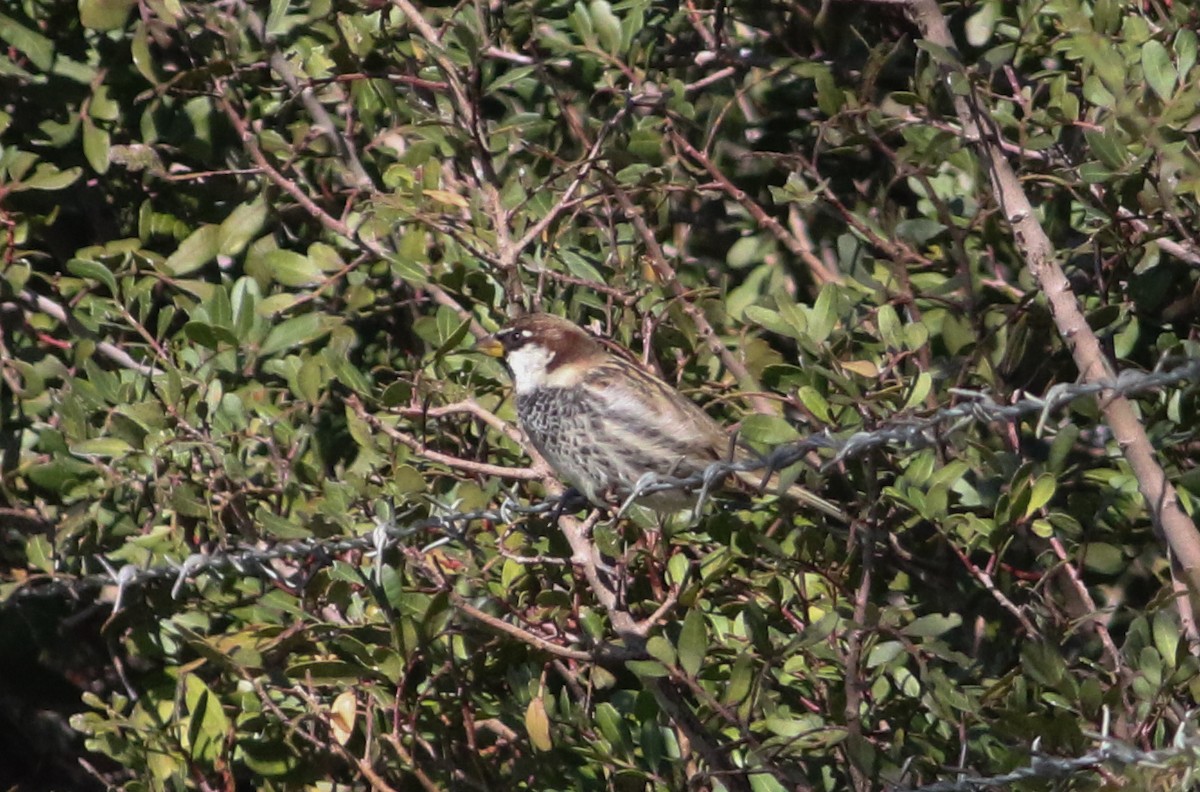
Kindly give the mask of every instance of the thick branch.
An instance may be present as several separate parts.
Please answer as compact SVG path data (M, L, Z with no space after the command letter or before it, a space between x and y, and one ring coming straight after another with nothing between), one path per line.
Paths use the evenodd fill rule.
M1067 279L1056 258L1055 251L1005 154L985 109L974 96L954 96L954 103L966 140L975 147L990 178L994 192L1026 264L1046 296L1055 324L1068 346L1085 383L1113 382L1116 374L1102 351L1099 339L1090 328ZM1146 500L1155 526L1165 539L1193 595L1200 595L1200 538L1193 523L1181 509L1176 492L1156 458L1152 446L1131 402L1125 397L1102 391L1099 404L1124 456L1136 476L1139 488ZM926 39L953 52L955 46L945 18L935 0L912 0L909 10Z

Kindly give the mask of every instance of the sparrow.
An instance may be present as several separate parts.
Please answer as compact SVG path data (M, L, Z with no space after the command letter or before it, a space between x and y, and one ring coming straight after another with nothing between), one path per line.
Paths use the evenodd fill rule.
M629 360L613 354L581 328L565 319L540 312L523 316L476 345L477 350L501 359L513 381L519 426L559 477L600 507L629 496L646 472L679 479L703 473L713 461L746 461L754 458L750 450L737 446L729 433L695 404L670 385ZM674 512L694 505L698 495L677 488L643 495L637 502L659 512ZM838 507L795 484L783 493L842 521L847 519ZM757 489L763 477L751 471L730 474Z

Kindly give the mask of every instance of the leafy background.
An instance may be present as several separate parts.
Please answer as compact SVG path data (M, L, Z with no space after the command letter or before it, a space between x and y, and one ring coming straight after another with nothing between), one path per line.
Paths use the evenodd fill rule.
M612 339L764 449L824 430L840 438L938 412L984 392L999 404L1047 392L1080 376L978 148L970 143L954 100L971 97L981 129L999 141L1107 358L1121 371L1197 355L1197 16L1190 2L943 2L957 53L893 3L520 1L488 3L81 1L77 4L15 0L0 9L1 422L0 560L0 784L13 789L343 788L404 789L886 789L1024 767L1033 750L1070 758L1092 751L1101 728L1138 750L1188 746L1199 682L1191 598L1094 398L1024 419L966 421L928 446L878 448L801 475L855 518L851 530L765 498L719 501L699 520L494 512L503 502L540 503L559 490L542 466L530 467L501 368L469 351L474 338L531 306L567 316ZM1182 384L1141 395L1137 413L1186 511L1197 488L1195 387ZM1078 770L1053 788L1181 789L1194 775L1195 756L1182 750L1170 761ZM264 560L207 572L175 588L170 563L243 551ZM142 585L115 587L100 562L167 571ZM364 551L377 524L404 535L379 558ZM480 508L493 520L444 521Z

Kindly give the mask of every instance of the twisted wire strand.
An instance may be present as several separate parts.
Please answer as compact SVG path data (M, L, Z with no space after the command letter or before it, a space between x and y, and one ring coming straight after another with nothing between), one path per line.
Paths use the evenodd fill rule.
M1101 733L1089 735L1099 740L1100 745L1091 751L1075 757L1057 757L1043 754L1040 749L1040 737L1035 739L1031 747L1029 764L1006 773L993 776L971 776L963 774L955 778L916 787L896 788L896 792L976 792L980 790L1004 787L1024 781L1065 778L1106 765L1119 768L1136 766L1164 768L1177 760L1186 761L1194 767L1200 758L1200 742L1194 736L1187 736L1186 731L1195 725L1190 716L1179 724L1170 747L1152 750L1145 750L1111 737L1109 731L1111 716L1109 708L1105 705L1102 712ZM1187 784L1180 784L1180 789L1189 788Z
M85 574L73 577L57 575L13 590L0 608L37 596L67 596L79 598L104 586L116 586L113 613L121 609L129 589L158 581L172 581L171 594L178 599L186 583L204 575L238 575L277 579L282 575L270 565L275 561L315 557L323 564L339 552L360 551L375 558L375 582L379 584L383 565L377 561L387 549L421 533L438 532L442 535L418 550L423 553L448 542L465 540L468 526L484 520L506 525L528 516L556 515L567 505L562 497L548 498L536 504L521 504L510 493L498 507L463 512L447 507L442 514L399 525L395 519L377 520L375 529L360 536L291 540L260 548L242 547L230 551L193 554L161 565L141 566L126 564L116 566L103 554L84 559ZM750 463L714 462L702 474L685 478L644 476L635 487L629 501L653 492L683 487L699 491L697 511L712 488L733 472L763 470L765 476L803 460L816 450L833 451L824 469L890 445L916 450L938 443L968 424L1013 420L1039 414L1036 430L1040 436L1052 411L1084 396L1133 396L1163 391L1178 384L1200 381L1200 359L1190 359L1168 368L1164 360L1152 373L1125 371L1112 382L1056 385L1043 397L1027 396L1010 404L999 404L988 393L958 389L951 392L965 401L921 418L896 418L882 426L838 438L824 433L778 447ZM1028 765L997 776L959 776L918 787L894 787L909 792L973 792L1004 787L1024 781L1065 778L1106 765L1124 767L1136 765L1162 767L1184 758L1194 765L1200 758L1200 742L1184 738L1182 723L1171 748L1148 751L1109 738L1107 707L1098 748L1077 757L1053 757L1042 754L1035 740ZM86 572L88 567L101 567L104 572Z
M1043 430L1048 414L1078 398L1100 394L1128 396L1158 392L1180 383L1200 381L1200 358L1190 358L1169 368L1164 360L1151 372L1124 371L1113 381L1089 384L1059 384L1043 396L1027 396L1009 404L999 404L988 393L958 389L952 391L965 401L921 418L897 418L877 428L857 432L840 439L824 433L780 446L757 459L742 462L716 461L700 474L682 478L646 474L637 482L626 503L656 492L680 488L700 491L698 509L713 487L735 471L764 471L764 477L802 461L815 450L834 451L824 469L886 446L900 446L912 451L933 445L969 423L1007 421L1039 413L1038 431ZM566 504L562 497L551 497L535 504L521 504L508 494L498 507L462 512L447 508L444 513L400 525L393 519L378 523L375 530L359 536L286 540L266 547L242 547L224 551L197 553L157 565L115 564L102 554L84 559L79 576L55 575L37 579L10 592L4 604L32 596L82 596L85 592L110 585L117 586L113 612L121 608L126 590L157 581L172 580L172 595L179 597L186 582L205 574L220 575L232 573L278 580L281 574L270 566L273 561L314 557L324 559L350 551L364 551L377 558L388 549L417 534L439 532L441 537L422 548L422 552L464 537L467 527L483 520L505 525L524 517L560 514Z

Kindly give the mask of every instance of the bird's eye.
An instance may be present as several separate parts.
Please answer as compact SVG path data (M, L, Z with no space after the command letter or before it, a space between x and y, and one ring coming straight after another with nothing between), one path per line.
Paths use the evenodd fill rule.
M507 349L512 349L522 344L528 331L519 331L509 328L500 331L495 334L496 339L500 341Z

